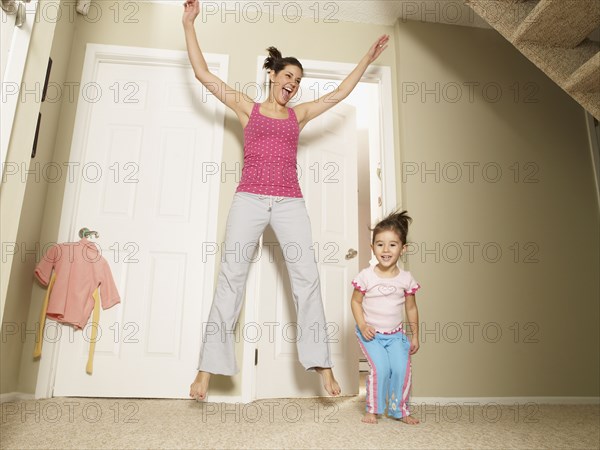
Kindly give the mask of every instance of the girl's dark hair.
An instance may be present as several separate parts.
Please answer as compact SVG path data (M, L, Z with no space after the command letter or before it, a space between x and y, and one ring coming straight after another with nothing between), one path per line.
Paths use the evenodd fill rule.
M412 222L412 218L408 216L407 211L403 211L399 212L395 211L390 214L376 225L371 231L373 231L373 237L372 242L374 245L377 234L388 230L396 232L400 238L402 245L407 243L408 226Z
M294 65L300 68L303 73L303 68L301 64L297 59L293 57L289 57L283 58L281 52L276 48L271 46L267 50L269 53L269 57L266 58L264 63L263 68L274 72L276 74L280 72L285 66L290 65Z

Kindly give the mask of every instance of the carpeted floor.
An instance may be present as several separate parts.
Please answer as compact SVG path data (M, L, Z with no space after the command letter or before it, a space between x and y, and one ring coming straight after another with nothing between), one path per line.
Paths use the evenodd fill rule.
M192 400L176 400L65 398L3 403L0 436L0 448L43 448L47 449L94 448L280 448L419 448L536 449L541 448L600 449L600 405L542 405L500 406L496 404L478 405L413 405L413 415L421 420L421 425L411 426L383 417L376 426L360 422L364 409L364 396L335 399L285 399L261 400L247 405L237 404L200 403Z

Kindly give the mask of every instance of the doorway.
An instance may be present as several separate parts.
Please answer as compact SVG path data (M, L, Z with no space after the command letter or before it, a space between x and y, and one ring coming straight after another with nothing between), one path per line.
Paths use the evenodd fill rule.
M100 314L93 378L84 371L89 338L82 333L68 333L68 326L58 325L56 339L44 344L44 356L40 362L36 398L56 396L163 398L188 398L188 382L196 373L201 337L197 319L207 310L213 293L214 263L198 257L194 241L214 242L216 234L216 215L206 215L206 210L217 211L220 185L216 176L203 179L206 166L222 160L224 106L211 96L203 97L205 93L195 78L186 52L144 48L87 44L81 84L97 86L99 92L110 93L90 102L82 95L78 100L70 160L83 168L98 168L67 184L58 237L61 242L72 240L78 230L84 226L100 232L98 244L109 263L122 303ZM228 56L210 54L205 57L213 72L226 81Z
M370 236L369 227L386 212L396 207L396 195L391 94L391 70L386 67L371 67L351 94L341 103L355 110L355 126L357 146L355 175L358 207L354 217L358 235L353 245L358 250L357 267L347 274L348 292L342 295L341 304L350 311L349 303L351 292L350 280L358 273L358 268L363 268L370 264L371 254L369 246ZM249 402L255 399L279 396L292 397L312 396L308 393L313 386L313 395L318 395L318 377L307 375L292 377L286 392L277 391L277 395L266 395L257 391L257 383L265 383L264 377L258 378L256 361L262 359L262 355L257 358L258 345L255 341L244 340L243 349L242 401ZM290 106L305 101L310 101L321 96L334 89L356 66L349 64L325 63L321 61L303 61L304 75L300 88L305 91L299 93ZM269 283L269 278L259 275L256 264L252 264L246 289L245 323L262 324L259 308L262 282ZM354 375L351 389L345 389L346 394L358 394L359 385L359 361L361 355L352 332L354 322L351 312L345 316L346 335L350 329L352 339L347 345L354 353L356 359L352 363ZM264 56L257 59L257 77L260 95L257 101L263 101L267 98L268 78L262 67ZM341 371L348 372L347 361L340 366L333 351L336 376ZM298 360L289 353L289 364L299 366ZM343 259L347 249L340 247L339 251ZM316 383L303 381L312 377ZM269 227L264 235L269 239ZM299 163L301 160L301 151L299 147ZM342 108L338 105L330 111ZM296 387L292 385L301 378ZM362 366L363 371L369 367Z

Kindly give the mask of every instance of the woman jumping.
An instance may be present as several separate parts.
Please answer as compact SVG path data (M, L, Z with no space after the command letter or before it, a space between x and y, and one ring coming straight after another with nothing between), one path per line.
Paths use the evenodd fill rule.
M356 86L367 68L387 47L389 35L382 35L371 47L355 68L335 90L314 101L300 104L292 108L285 107L298 91L303 74L302 64L294 57L283 58L277 48L271 47L264 66L269 72L270 86L268 99L263 104L256 103L248 96L234 90L210 72L198 43L193 23L200 12L199 0L187 0L184 4L183 24L189 58L196 77L215 97L235 112L244 130L244 168L227 219L224 254L213 301L205 331L197 375L190 389L190 397L200 400L205 400L211 374L233 375L238 371L234 351L234 341L232 333L242 306L242 299L251 260L244 257L246 246L258 246L259 239L267 225L271 226L282 248L291 243L301 249L300 256L286 261L295 303L299 333L297 345L300 363L308 370L316 370L322 377L324 387L331 396L340 395L340 388L333 374L326 333L318 333L320 340L315 340L307 330L317 325L325 331L326 323L321 296L319 276L312 246L311 226L296 172L296 158L299 132L312 120L346 98Z

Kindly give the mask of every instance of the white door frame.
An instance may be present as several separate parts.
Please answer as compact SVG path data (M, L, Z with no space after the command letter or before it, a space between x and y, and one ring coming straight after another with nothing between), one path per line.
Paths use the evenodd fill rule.
M372 193L381 190L382 194L382 204L380 209L371 207L371 214L378 210L387 213L397 208L396 200L397 194L395 167L394 136L394 127L392 97L393 99L391 68L387 66L370 66L359 82L377 83L379 87L380 136L381 148L378 156L381 163L381 187L374 185L380 182L376 174L371 170L370 182ZM255 391L256 379L255 358L256 343L244 339L243 348L241 399L243 403L250 403L256 398ZM333 79L341 81L352 72L356 66L352 64L312 60L302 60L304 71L304 77ZM260 276L258 264L251 264L246 287L245 316L245 323L256 322L258 315L258 302L257 298ZM258 56L257 61L257 87L260 98L256 101L263 101L267 98L268 86L268 76L262 68L266 56ZM382 217L371 217L372 221Z
M0 175L4 176L5 164L11 135L18 104L21 98L22 81L25 70L25 66L34 25L36 24L38 19L36 15L38 0L33 0L25 4L26 16L26 21L20 28L13 25L14 21L10 24L5 24L2 26L14 26L7 63L5 69L5 73L1 74L2 82L4 86L14 85L18 86L18 92L14 94L7 96L6 101L1 103L0 123L3 131L0 140L0 162L2 167ZM3 13L4 17L11 17L7 20L12 21L16 20L16 15L12 16Z
M99 64L104 63L129 63L146 65L191 68L187 52L158 49L94 44L87 44L81 80L81 86L95 82ZM60 345L59 338L55 341L44 342L43 353L39 366L35 398L52 398ZM69 161L84 161L86 157L83 153L88 139L87 132L93 104L84 100L80 89ZM66 184L58 236L58 242L72 241L77 235L74 220L81 178L77 178L74 183ZM203 292L198 297L206 299L213 299L215 263L213 258L209 258L204 266L202 277ZM226 82L228 70L228 56L206 53L204 55L210 70ZM210 191L208 211L217 211L219 206L220 184L218 177L210 177L212 181L207 182ZM217 214L212 214L207 217L207 241L217 242ZM210 161L220 162L222 158L222 145L216 145L208 156ZM216 120L223 124L225 108L219 101L216 108ZM215 143L223 142L224 126L215 128ZM202 317L197 318L199 328L207 313L207 307L202 306Z

